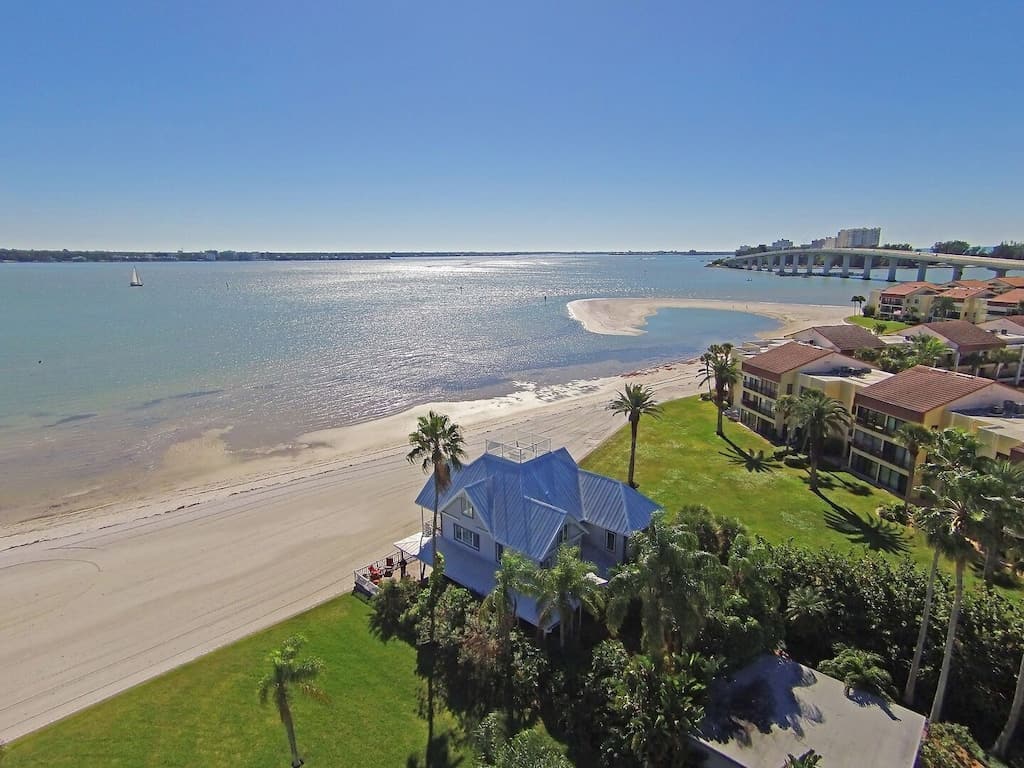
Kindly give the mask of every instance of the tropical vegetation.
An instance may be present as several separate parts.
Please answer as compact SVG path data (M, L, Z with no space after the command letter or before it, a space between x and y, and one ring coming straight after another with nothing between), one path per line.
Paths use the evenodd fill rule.
M259 680L258 695L261 705L273 702L287 735L292 761L291 768L301 768L304 762L299 753L296 737L292 709L293 692L297 691L305 696L318 701L327 701L327 694L315 682L325 669L324 661L316 657L299 660L297 655L307 640L301 635L294 635L285 640L280 648L271 652L268 659L271 669Z
M655 399L653 390L647 386L639 384L626 384L624 388L607 406L608 410L626 417L630 428L630 448L627 478L627 482L633 489L637 487L634 476L637 445L638 426L642 416L647 415L655 419L660 417L662 409Z

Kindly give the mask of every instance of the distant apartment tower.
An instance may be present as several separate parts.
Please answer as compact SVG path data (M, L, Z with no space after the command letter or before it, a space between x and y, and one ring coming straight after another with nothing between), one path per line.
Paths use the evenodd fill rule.
M878 247L880 240L880 227L862 228L844 229L839 231L836 238L836 248L869 248Z
M826 237L812 240L810 246L815 249L831 249L836 248L836 243L837 241L835 237Z
M784 250L793 248L793 242L790 240L782 238L784 239L779 239L773 242L771 246L771 250Z

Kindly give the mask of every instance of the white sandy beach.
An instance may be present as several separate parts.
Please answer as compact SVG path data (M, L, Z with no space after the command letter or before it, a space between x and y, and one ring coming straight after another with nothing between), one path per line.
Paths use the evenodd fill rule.
M8 672L0 697L0 740L10 740L352 588L352 570L386 553L393 542L418 529L421 514L411 501L426 478L404 459L415 416L431 407L449 414L465 428L470 456L480 455L485 440L525 431L551 438L553 446L565 446L579 460L625 422L605 411L605 404L625 380L650 384L663 401L696 392L699 368L693 361L620 376L522 392L490 400L426 405L381 420L304 435L298 442L243 461L229 453L218 431L170 450L153 490L142 498L116 500L102 506L5 526L0 535L0 662ZM778 319L786 332L815 323L839 321L845 308L664 299L575 301L570 311L591 331L634 334L657 307L695 306L756 312Z
M740 312L764 316L779 322L779 327L761 335L765 337L783 336L813 325L841 324L851 313L849 306L789 304L766 302L681 298L612 298L608 299L587 299L570 302L567 306L571 316L592 333L611 335L638 335L643 333L646 320L660 309L676 308L691 309L705 309Z

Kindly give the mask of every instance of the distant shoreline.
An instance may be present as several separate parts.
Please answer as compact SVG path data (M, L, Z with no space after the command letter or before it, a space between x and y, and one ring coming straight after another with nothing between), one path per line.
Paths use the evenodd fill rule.
M98 263L150 262L154 263L208 262L299 261L343 261L386 260L402 258L449 258L568 255L654 256L658 255L687 256L723 256L733 253L729 251L664 250L650 251L518 251L483 252L475 251L413 252L328 252L210 251L175 252L157 251L104 251L0 249L0 263Z

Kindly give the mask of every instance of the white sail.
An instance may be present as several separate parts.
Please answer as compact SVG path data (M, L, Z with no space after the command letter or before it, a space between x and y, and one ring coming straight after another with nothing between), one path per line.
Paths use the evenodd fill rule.
M143 284L139 276L135 267L133 267L130 285L134 287L142 286Z

